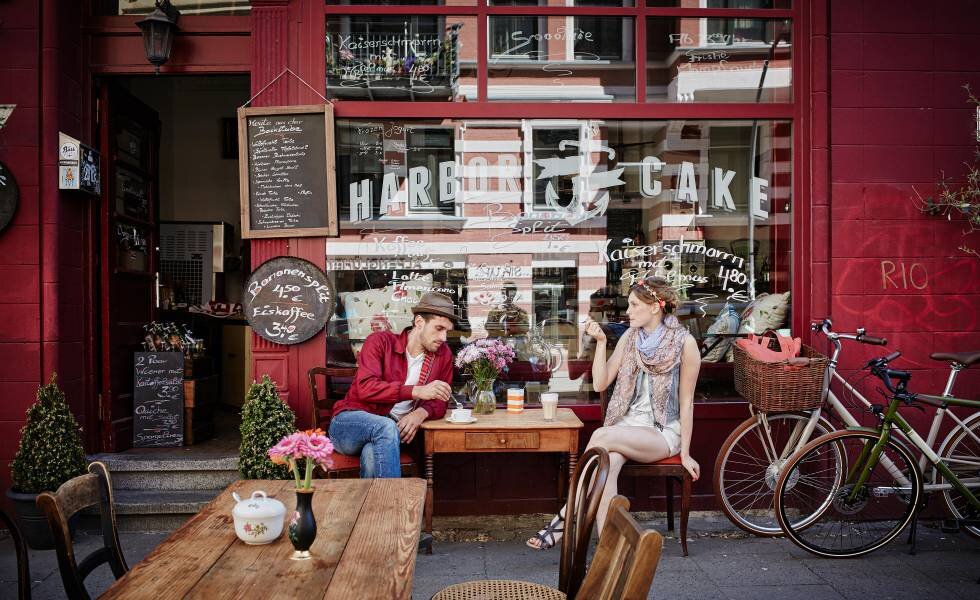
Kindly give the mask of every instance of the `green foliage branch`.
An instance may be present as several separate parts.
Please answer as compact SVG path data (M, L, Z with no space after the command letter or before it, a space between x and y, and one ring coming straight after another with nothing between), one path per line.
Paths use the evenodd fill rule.
M941 172L940 179L936 184L933 195L923 198L919 196L921 210L926 214L945 217L950 221L957 212L965 218L967 225L966 235L980 229L980 129L977 130L977 148L975 149L972 163L964 163L967 169L964 183L958 183ZM980 108L980 101L968 85L964 85L970 104ZM959 249L964 252L980 258L980 251L964 243Z

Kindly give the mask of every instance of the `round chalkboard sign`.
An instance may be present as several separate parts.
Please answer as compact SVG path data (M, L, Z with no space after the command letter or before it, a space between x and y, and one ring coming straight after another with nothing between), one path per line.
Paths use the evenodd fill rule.
M308 340L321 330L333 313L335 298L334 291L324 272L308 261L290 257L278 257L263 263L251 275L246 285L243 296L246 317L250 325L257 334L272 342L282 344L296 344Z
M4 164L0 161L0 231L6 228L12 220L17 208L19 199L19 189L15 180L12 174Z

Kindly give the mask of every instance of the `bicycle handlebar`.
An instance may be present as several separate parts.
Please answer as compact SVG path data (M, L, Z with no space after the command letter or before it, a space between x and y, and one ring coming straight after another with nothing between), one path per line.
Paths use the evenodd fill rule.
M831 340L845 339L852 340L865 344L882 346L887 345L887 339L879 337L869 336L863 327L857 329L854 334L837 333L832 330L832 322L829 317L822 320L823 321L811 323L811 330L817 332L821 332Z
M905 385L911 377L911 372L888 368L888 364L898 358L902 354L897 351L886 356L873 359L866 364L866 368L870 368L871 372L883 382L888 390L908 404L912 404L915 399L915 394L908 393L905 389ZM897 387L893 382L894 379L898 382Z

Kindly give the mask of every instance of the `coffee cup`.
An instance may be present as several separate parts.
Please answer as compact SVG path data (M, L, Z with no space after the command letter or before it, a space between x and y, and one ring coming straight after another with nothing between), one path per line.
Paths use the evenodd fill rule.
M553 421L557 418L558 398L558 393L554 392L541 393L541 401L543 412L543 417L545 421Z
M467 422L472 419L472 410L467 408L456 408L451 411L450 421Z

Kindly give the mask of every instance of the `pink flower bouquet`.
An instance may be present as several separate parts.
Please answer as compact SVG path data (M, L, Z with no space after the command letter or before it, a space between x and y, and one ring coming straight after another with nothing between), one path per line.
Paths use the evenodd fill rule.
M268 450L268 454L272 463L287 465L294 474L297 490L303 489L310 490L312 486L312 474L315 463L327 469L333 464L330 457L334 449L332 443L322 430L317 429L297 432L285 437L275 446ZM300 458L305 460L305 474L302 482L297 464Z
M503 370L515 360L515 353L513 349L497 339L481 339L464 347L456 359L456 366L471 375L474 381L479 382L492 381L496 379Z

